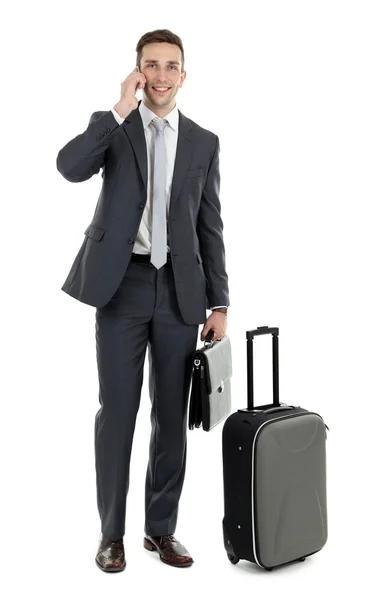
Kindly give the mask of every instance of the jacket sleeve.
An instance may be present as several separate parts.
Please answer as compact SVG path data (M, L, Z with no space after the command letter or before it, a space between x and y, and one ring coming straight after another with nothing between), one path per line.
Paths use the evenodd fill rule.
M229 298L228 277L225 262L225 251L223 235L223 222L221 216L221 206L219 197L220 187L219 157L220 149L219 139L217 135L214 153L209 168L201 199L197 225L197 233L200 244L200 250L202 257L202 264L205 274L207 286L206 299L206 309L215 306L230 306Z
M120 127L111 110L94 112L91 116L87 129L68 142L58 153L56 163L58 170L65 179L71 182L81 182L91 178L95 173L96 175L103 166L105 161L105 153L111 142L112 137Z

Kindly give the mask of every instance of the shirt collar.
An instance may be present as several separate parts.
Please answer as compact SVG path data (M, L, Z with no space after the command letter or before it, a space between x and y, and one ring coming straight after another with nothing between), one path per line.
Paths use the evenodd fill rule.
M139 110L142 120L144 128L148 127L148 126L154 118L160 118L144 104L142 100L139 106ZM175 107L166 115L164 117L168 122L171 127L176 131L178 131L179 117L179 113L176 104Z

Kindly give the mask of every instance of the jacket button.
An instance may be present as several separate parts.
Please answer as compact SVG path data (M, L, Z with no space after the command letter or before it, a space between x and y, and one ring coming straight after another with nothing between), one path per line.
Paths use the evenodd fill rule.
M144 204L140 204L139 207L139 209L143 209L144 208Z
M128 240L129 244L133 244L134 243L134 239L130 237Z

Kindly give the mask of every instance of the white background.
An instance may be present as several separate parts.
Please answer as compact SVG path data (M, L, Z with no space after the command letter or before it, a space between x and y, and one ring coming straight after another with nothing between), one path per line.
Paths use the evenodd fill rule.
M383 502L384 376L384 105L384 2L325 0L243 2L78 2L20 2L3 14L2 53L2 265L1 561L3 598L84 598L172 596L178 597L315 598L368 593L377 598L384 552ZM83 233L92 218L102 180L100 174L81 184L68 183L55 168L58 149L86 128L92 111L107 110L120 99L120 84L135 66L135 45L144 32L166 27L183 38L187 77L176 98L179 110L202 126L216 133L220 138L221 197L230 297L228 329L233 351L233 410L246 406L246 330L265 325L280 327L280 399L321 413L327 424L329 539L322 551L300 564L283 567L268 573L245 561L230 565L222 543L223 492L222 488L221 425L211 432L188 431L187 469L176 534L196 560L191 569L172 569L143 548L144 486L150 432L147 359L132 456L125 539L127 569L115 576L101 572L94 563L101 525L97 511L93 448L94 418L99 407L94 331L95 309L72 298L60 290L83 239ZM256 400L263 404L271 400L271 338L254 340Z

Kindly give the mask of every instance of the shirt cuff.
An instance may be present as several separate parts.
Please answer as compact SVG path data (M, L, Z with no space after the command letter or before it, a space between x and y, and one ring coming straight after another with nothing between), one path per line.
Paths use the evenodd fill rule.
M125 120L124 118L120 116L114 108L111 108L111 110L116 120L119 124L122 124Z
M210 310L213 310L215 308L223 308L221 307L227 308L227 306L223 305L219 306L216 306L210 307Z

